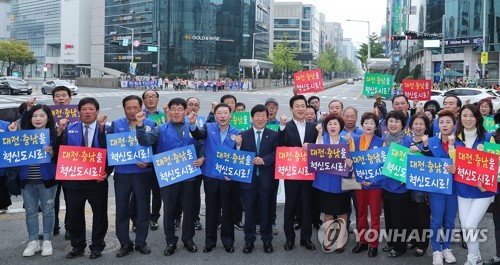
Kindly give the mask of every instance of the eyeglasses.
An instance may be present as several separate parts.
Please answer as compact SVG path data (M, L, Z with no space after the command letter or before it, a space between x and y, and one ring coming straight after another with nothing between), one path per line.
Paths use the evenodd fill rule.
M180 109L172 108L171 107L170 112L185 112L185 109L181 108L183 109L178 108Z
M147 100L152 99L156 99L159 97L155 96L147 96L143 98Z
M201 105L193 103L189 103L188 105L187 103L187 106L192 107L198 107Z

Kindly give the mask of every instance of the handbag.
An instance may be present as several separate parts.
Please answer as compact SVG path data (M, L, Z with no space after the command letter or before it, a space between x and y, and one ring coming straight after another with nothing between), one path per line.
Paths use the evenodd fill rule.
M11 195L16 196L21 195L21 191L19 183L19 175L20 167L11 167L5 169L5 177L6 175L5 185L7 189Z
M357 190L361 189L361 184L356 181L356 179L352 178L342 178L341 187L342 190Z

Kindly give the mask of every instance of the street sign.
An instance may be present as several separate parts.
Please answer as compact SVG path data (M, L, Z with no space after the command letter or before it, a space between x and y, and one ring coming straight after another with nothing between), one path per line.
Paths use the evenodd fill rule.
M126 37L124 40L123 38L123 42L122 45L124 46L128 46L128 40Z
M45 65L47 69L51 69L51 64L47 64Z
M158 52L158 47L156 46L148 46L147 48L148 52Z
M481 55L481 64L488 64L488 52L482 52Z
M133 42L133 46L136 47L140 46L141 42L138 40L134 40Z

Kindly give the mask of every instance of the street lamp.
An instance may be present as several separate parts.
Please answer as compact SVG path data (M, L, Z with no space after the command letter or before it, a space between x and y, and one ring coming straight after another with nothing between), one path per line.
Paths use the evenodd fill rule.
M261 34L268 34L269 32L267 31L265 32L255 32L253 33L253 37L252 42L253 40L252 47L252 88L254 88L254 70L255 52L255 36Z
M360 20L346 19L346 21L353 22L358 22L367 23L368 27L368 53L366 65L367 71L369 70L369 63L371 60L371 53L370 36L370 21L364 20Z
M131 30L132 35L131 36L131 63L130 67L132 67L132 65L134 62L134 42L133 44L134 40L134 29L132 28L127 27L118 25L116 26L122 28L129 30Z

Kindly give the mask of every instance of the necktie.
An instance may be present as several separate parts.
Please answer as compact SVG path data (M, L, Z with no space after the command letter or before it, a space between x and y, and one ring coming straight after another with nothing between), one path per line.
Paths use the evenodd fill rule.
M84 139L85 147L89 147L88 140L88 133L89 125L84 125L85 128L84 133Z
M261 135L262 131L257 131L257 146L256 144L257 155L259 155L261 140ZM257 166L256 171L256 175L259 176L259 170Z

